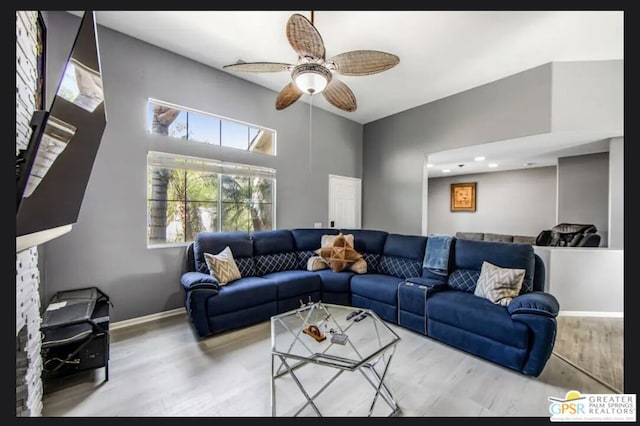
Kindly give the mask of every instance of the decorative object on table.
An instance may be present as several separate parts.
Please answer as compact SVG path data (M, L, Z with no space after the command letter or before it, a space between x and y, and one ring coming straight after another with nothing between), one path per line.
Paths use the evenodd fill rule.
M324 341L327 337L321 333L319 329L316 325L311 325L303 329L303 333L307 334L313 338L318 342Z
M286 28L286 36L292 48L296 51L298 59L295 64L268 62L241 62L223 66L223 69L238 72L291 72L291 81L279 93L276 100L276 110L283 110L298 100L304 93L312 95L321 92L327 101L334 106L349 113L358 109L355 96L349 87L344 83L336 78L335 75L358 76L364 76L378 73L388 70L399 63L398 56L385 52L372 50L357 50L341 53L326 60L324 43L320 34L314 25L314 12L311 10L311 20L300 14L294 14L289 18Z
M363 312L363 313L356 317L354 319L355 322L359 322L366 318L368 315L368 313L367 312Z
M451 184L451 211L456 212L463 211L472 212L476 212L476 182L468 182L466 183L455 183Z
M358 311L353 311L349 314L346 316L346 320L349 320L354 317L362 313L364 311L360 310L356 310Z
M331 337L331 342L336 344L345 345L348 339L347 335L343 333L333 333Z

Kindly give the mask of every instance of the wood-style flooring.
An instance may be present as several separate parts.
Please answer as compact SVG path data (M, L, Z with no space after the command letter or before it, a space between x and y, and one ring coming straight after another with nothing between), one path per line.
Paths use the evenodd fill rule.
M270 393L271 355L270 326L268 321L253 326L204 339L198 339L184 314L112 331L111 342L110 381L103 383L104 369L88 371L47 383L43 400L43 416L223 416L228 417L251 416L271 416ZM563 397L569 389L584 393L611 393L609 389L552 354L540 377L530 377L492 363L398 326L390 325L400 337L385 383L390 387L402 411L400 416L508 416L549 417L549 396ZM373 391L362 375L345 371L316 401L325 416L363 416L367 414ZM289 416L305 401L291 378L279 379L276 390L278 415ZM301 380L319 381L322 373L335 371L309 364L298 370ZM373 414L379 416L387 415L385 402L379 400ZM308 407L300 414L312 417L313 413Z
M558 324L558 332L554 348L554 352L606 383L618 392L622 394L623 386L624 338L623 331L623 318L578 317L568 316L561 316L557 318Z

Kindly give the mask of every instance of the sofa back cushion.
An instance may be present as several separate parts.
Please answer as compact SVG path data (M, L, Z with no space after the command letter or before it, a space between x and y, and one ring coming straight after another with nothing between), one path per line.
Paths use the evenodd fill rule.
M480 276L480 271L475 270L471 269L456 269L449 275L447 283L451 288L462 291L473 293L475 292L476 285L478 280Z
M420 277L422 272L422 267L427 239L427 237L395 234L389 234L386 239L382 254L378 268L378 272L386 275L390 275L402 278L416 277Z
M321 239L323 235L338 235L338 230L334 228L299 228L297 229L292 229L291 232L294 242L299 269L307 270L307 261L313 256L317 256L318 255L314 252L321 247Z
M195 271L209 274L210 272L204 257L204 253L218 254L228 246L232 253L238 267L243 277L255 275L255 266L253 260L253 245L248 232L237 231L239 232L201 232L196 235L193 245L193 255L195 266Z
M251 236L253 243L255 267L257 275L261 276L269 273L295 269L299 269L298 260L295 249L292 235L289 230L271 230L269 231L257 231L252 233Z
M354 249L361 254L367 263L367 273L377 273L383 251L388 233L384 231L361 229L341 229L338 231L345 235L350 234L354 235Z
M486 261L503 268L512 268L525 269L525 276L520 294L532 291L535 266L533 246L526 244L507 243L458 239L455 244L454 271L459 270L470 270L480 272L482 267L482 263ZM451 276L449 281L451 285Z
M483 240L486 241L507 242L513 242L513 235L500 234L490 233L485 233L484 236Z

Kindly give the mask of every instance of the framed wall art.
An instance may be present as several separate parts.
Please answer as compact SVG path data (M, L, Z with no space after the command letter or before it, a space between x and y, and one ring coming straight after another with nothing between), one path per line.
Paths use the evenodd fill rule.
M451 184L451 212L476 212L476 182L468 182L466 183L455 183Z

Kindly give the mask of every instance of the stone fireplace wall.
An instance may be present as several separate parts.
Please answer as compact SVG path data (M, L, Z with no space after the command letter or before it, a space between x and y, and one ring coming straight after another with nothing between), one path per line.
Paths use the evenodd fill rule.
M42 359L40 353L41 341L40 330L40 297L39 292L40 276L38 268L38 252L36 246L16 254L16 416L40 416L42 409ZM27 147L31 131L29 124L32 113L36 107L37 69L37 45L38 15L36 11L16 11L16 152Z

